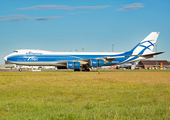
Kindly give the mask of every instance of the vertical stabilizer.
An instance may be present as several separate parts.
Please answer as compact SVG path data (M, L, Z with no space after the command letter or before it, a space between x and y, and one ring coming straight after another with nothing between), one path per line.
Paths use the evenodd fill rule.
M159 34L159 32L153 32L151 33L143 40L138 44L130 51L132 55L142 55L150 53L152 53L154 47Z

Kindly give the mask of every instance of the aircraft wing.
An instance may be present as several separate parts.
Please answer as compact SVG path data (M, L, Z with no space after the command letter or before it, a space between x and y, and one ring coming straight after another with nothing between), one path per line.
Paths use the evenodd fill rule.
M102 57L98 58L94 58L96 59L100 59L104 60L104 63L110 62L110 64L112 60L113 62L115 59L115 57ZM84 63L90 63L88 62L92 59L83 59L81 60L76 60L81 63L83 62Z
M80 64L88 64L91 59L100 59L104 60L105 65L108 61L109 62L111 63L111 61L115 61L115 58L121 58L126 56L118 56L116 57L104 57L94 58L86 59L74 60L62 61L58 61L57 64L64 65L68 64L66 63L70 61L76 62L80 62Z
M140 57L150 58L156 56L154 55L158 55L163 53L165 52L156 52L158 53L154 53L142 55L130 55L122 56L110 57L106 57L94 58L86 59L74 60L70 60L71 61L76 62L80 62L81 66L82 65L88 64L91 59L100 59L104 60L105 65L107 62L112 63L113 60L114 62L116 58L129 57L137 56ZM67 62L69 62L69 60L68 61L58 61L57 64L63 65L67 65Z

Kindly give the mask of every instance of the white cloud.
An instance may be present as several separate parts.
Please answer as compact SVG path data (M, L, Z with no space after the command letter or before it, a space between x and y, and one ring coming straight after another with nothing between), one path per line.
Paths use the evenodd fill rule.
M91 12L79 11L79 13L91 13Z
M81 6L73 7L69 6L55 5L36 5L38 6L27 7L21 8L17 8L22 10L29 9L65 9L69 10L74 9L100 9L108 7L110 7L110 5L98 6Z
M71 15L78 14L80 13L78 13L67 13Z
M125 11L137 9L144 7L143 3L135 3L127 5L120 9L117 10L119 11Z
M56 19L61 18L65 18L61 16L55 16L53 17L36 17L33 19L40 21L44 21Z
M0 22L16 22L24 20L30 19L30 17L26 15L9 15L5 16L0 16Z
M0 22L19 22L25 20L32 20L45 21L54 19L63 18L65 17L59 16L45 17L31 17L27 15L8 15L6 16L0 16Z
M78 11L80 12L72 13L67 13L70 14L77 14L88 13L92 13L90 12Z
M90 34L92 32L84 32L84 34Z
M100 9L108 7L112 7L109 5L105 5L103 6L82 6L74 7L74 8L87 9Z

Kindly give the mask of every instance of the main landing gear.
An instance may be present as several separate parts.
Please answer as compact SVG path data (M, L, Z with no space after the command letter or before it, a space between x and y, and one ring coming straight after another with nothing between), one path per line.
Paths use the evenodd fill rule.
M86 65L83 65L82 71L90 71L90 67Z
M22 68L19 68L19 72L22 72Z
M90 71L90 67L87 65L83 65L82 68L78 69L74 69L74 71L86 71L86 72Z
M18 68L19 72L22 72L22 68L21 67L23 66L20 65L18 66L19 70Z
M80 69L74 69L74 71L80 71Z

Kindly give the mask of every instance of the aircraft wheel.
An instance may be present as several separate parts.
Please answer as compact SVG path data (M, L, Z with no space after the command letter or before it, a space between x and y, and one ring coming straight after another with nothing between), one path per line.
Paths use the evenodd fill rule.
M20 67L19 72L22 72L22 68L21 69Z
M82 71L87 71L85 72L89 71L90 71L90 70L89 66L85 65L83 65Z
M74 71L80 71L80 69L74 69Z
M88 68L84 69L86 70L82 70L88 72L91 70Z

